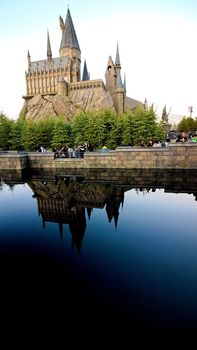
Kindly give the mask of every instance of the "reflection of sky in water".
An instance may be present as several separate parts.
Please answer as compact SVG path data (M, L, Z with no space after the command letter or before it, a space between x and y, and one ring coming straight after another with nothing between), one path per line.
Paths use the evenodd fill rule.
M197 326L197 227L196 222L197 204L193 195L183 194L166 193L162 190L146 193L133 190L125 192L123 209L120 205L118 224L116 229L113 219L109 224L105 209L93 209L90 220L86 213L86 231L84 236L80 256L75 250L71 250L71 234L66 223L63 227L63 240L59 240L58 224L46 222L46 228L42 228L42 218L38 215L37 202L36 198L32 198L32 192L27 185L15 185L13 193L6 185L0 195L0 244L1 252L5 251L9 252L10 247L27 250L27 255L41 254L52 257L53 262L58 262L63 266L72 266L71 270L84 279L97 299L118 309L119 316L126 319L133 315L140 315L145 322L161 322L161 324L177 324L184 327L186 323L188 327Z

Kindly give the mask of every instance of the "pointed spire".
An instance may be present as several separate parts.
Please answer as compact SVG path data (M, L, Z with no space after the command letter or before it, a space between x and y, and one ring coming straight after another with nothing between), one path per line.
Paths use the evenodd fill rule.
M168 120L169 114L171 110L171 108L167 114L166 106L167 105L165 105L162 112L162 120L164 123L168 123Z
M68 7L67 14L65 23L65 27L63 33L60 49L67 48L74 48L79 50L80 52L80 49L78 41L74 27L70 12L69 8Z
M89 77L88 71L87 68L86 60L84 60L84 66L83 70L82 81L85 81L90 80Z
M117 229L118 222L119 214L118 210L114 213L114 217L115 229Z
M126 74L124 72L124 88L126 94Z
M45 227L45 221L43 217L42 218L42 223L44 229Z
M60 26L60 27L62 31L62 34L65 28L65 25L63 20L61 16L59 16Z
M52 58L52 52L51 48L49 35L49 31L47 29L47 56L48 60L51 60Z
M148 109L148 103L146 98L145 97L144 103L144 107L147 112Z
M28 65L32 64L31 63L31 58L29 50L28 49L27 57L28 61Z
M63 223L61 222L59 222L59 237L62 242L63 234Z
M94 209L90 208L86 208L89 220L90 220L92 211Z
M124 88L122 81L121 75L119 70L118 72L116 84L117 87L120 88Z
M115 63L116 66L120 66L121 64L120 63L119 50L119 46L117 42L116 58Z

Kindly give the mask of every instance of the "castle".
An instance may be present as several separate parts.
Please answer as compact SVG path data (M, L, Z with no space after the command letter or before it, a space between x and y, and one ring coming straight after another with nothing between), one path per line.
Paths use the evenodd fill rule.
M24 96L25 102L21 112L27 118L37 120L46 115L62 115L69 120L78 111L95 111L103 109L110 109L115 110L117 114L121 114L136 107L142 103L126 96L126 82L122 83L121 72L121 67L118 44L117 47L115 64L110 55L105 75L106 80L106 84L101 80L90 80L86 62L85 61L81 80L81 51L69 8L68 8L65 23L60 15L60 26L62 35L59 52L59 57L53 58L52 53L49 32L47 32L47 59L32 62L30 54L28 49L28 69L26 72L26 95Z

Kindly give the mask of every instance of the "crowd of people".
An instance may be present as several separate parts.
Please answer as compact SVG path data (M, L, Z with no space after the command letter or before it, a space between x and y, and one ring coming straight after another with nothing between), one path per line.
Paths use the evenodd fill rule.
M143 147L164 147L168 145L168 142L167 141L163 142L162 142L158 140L153 140L155 141L150 140L146 143L143 141L142 140L140 146Z
M88 151L88 152L92 152L93 151L93 147L92 147L91 143L86 143L83 145L78 145L74 148L73 148L70 146L65 145L59 150L54 149L54 159L63 157L66 158L84 158L84 153Z
M197 134L187 134L184 132L178 134L170 132L167 136L166 141L154 140L149 139L146 143L142 140L140 144L140 147L166 147L170 142L177 143L193 142L197 142ZM74 148L70 146L65 145L60 149L53 149L54 155L54 159L59 158L84 158L84 153L87 152L91 152L93 151L93 147L91 143L84 143L83 145L79 144ZM43 153L47 151L46 150L43 146L40 146L38 151ZM108 148L104 145L101 150L103 152L107 152Z
M172 135L167 135L166 141L162 141L162 142L158 140L153 140L155 141L149 140L146 144L142 139L140 146L143 147L163 147L167 146L170 142L175 143L190 143L197 142L197 135L195 134L189 133L187 134L184 132L176 134L174 132L173 137L169 137Z

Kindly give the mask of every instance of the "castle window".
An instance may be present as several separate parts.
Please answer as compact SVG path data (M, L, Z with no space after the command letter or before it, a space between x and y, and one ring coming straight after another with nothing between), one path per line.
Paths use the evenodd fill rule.
M110 71L112 67L110 66L108 66L108 71Z

